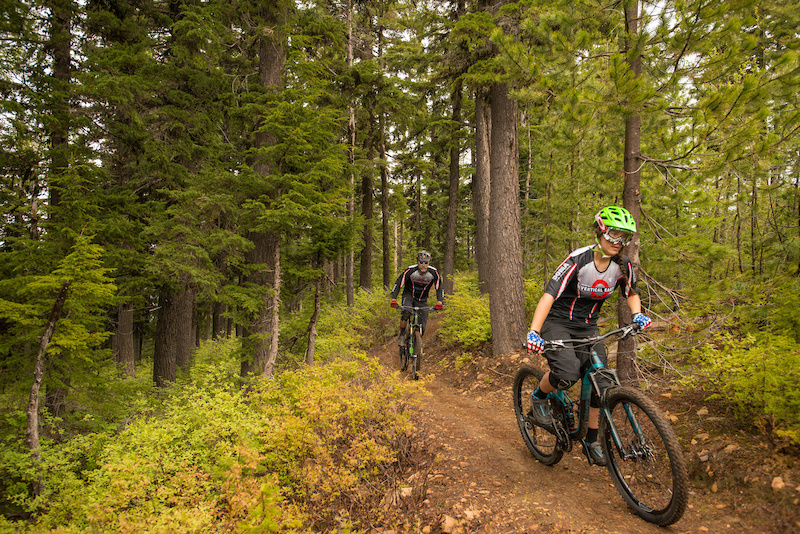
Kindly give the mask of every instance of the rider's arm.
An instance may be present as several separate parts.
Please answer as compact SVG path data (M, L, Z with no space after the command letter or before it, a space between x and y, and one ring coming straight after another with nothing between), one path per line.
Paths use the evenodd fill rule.
M553 296L548 293L544 293L540 299L535 309L530 329L540 333L544 322L548 315L555 300Z
M632 315L634 315L641 312L641 300L638 294L631 292L627 299L627 303L631 311Z
M391 291L391 295L394 300L406 283L404 279L407 273L408 273L408 269L405 269L399 276L395 282L393 287Z

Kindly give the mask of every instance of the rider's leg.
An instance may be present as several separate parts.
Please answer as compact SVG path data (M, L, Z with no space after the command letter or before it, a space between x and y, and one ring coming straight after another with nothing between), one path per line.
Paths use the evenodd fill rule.
M413 300L411 296L403 293L401 303L403 307L401 314L400 333L398 340L398 345L401 347L405 347L407 343L407 330L408 322L411 316L411 312L407 309L413 305Z
M408 321L406 320L401 320L400 325L400 331L398 339L398 346L403 347L406 345L406 329Z
M538 390L543 394L541 397L542 399L547 394L553 392L556 388L552 386L549 380L550 375L550 371L547 371L541 380L539 384Z

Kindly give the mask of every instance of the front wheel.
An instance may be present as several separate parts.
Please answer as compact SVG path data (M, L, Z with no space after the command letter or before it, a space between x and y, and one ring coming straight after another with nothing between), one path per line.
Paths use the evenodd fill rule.
M517 422L524 441L528 449L537 460L546 465L554 465L560 461L564 451L559 447L556 435L551 431L537 425L532 414L532 394L537 388L544 374L542 370L529 367L522 367L515 376L513 388L513 401Z
M421 334L419 330L413 330L413 354L411 359L412 371L412 379L417 381L422 355L422 339Z
M407 370L408 366L408 362L409 358L407 345L399 347L400 363L400 369L403 373Z
M608 468L615 485L631 509L645 520L660 526L672 525L681 518L687 506L689 487L688 472L679 441L670 424L654 402L639 391L621 387L607 391L607 406L613 424L604 418L601 425L601 442L608 461ZM613 435L614 429L619 437L620 447L615 443Z

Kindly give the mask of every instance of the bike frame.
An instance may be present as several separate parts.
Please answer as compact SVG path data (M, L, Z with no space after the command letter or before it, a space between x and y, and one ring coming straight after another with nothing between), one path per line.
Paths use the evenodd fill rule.
M422 324L419 317L419 311L428 309L429 310L432 308L427 306L423 307L419 306L399 306L399 309L411 311L411 316L409 319L409 326L407 330L407 334L409 353L412 356L413 343L413 335L415 330L419 330L422 335ZM416 352L413 356L416 357Z
M609 422L613 442L625 460L635 459L636 455L626 451L606 402L606 393L609 388L621 385L616 370L604 366L596 351L592 348L591 355L591 364L582 376L581 396L574 429L565 429L569 437L569 442L564 444L566 451L571 450L571 441L580 441L587 453L587 445L584 441L588 424L591 393L596 391L600 397L600 415ZM547 396L560 404L563 410L569 410L574 412L575 403L564 390L557 389ZM642 437L642 431L633 413L625 405L625 411L637 436ZM595 344L602 342L620 331L628 332L623 328L609 333L595 340L569 340L574 344L591 341ZM552 341L548 343L554 348L565 348L565 341ZM597 382L601 377L611 382L605 389Z

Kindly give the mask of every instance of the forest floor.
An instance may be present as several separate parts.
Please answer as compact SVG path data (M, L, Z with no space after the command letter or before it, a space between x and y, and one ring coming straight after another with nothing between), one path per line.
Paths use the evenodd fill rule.
M393 531L376 529L375 533L407 532L572 534L727 533L781 534L800 531L800 454L797 449L780 449L763 438L757 430L741 426L735 419L704 400L699 392L668 384L651 384L648 394L669 416L680 438L689 469L691 490L688 508L682 519L670 527L659 528L633 515L617 491L605 467L589 466L578 445L553 468L539 463L530 455L520 436L511 399L513 376L521 365L547 366L542 358L524 353L493 358L490 345L471 357L464 357L460 348L443 343L436 335L438 318L432 316L426 336L422 377L430 394L425 399L423 408L414 413L416 448L426 453L418 455L414 473L407 480L415 489L403 505L405 524ZM370 351L389 367L398 368L396 337Z

